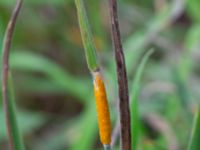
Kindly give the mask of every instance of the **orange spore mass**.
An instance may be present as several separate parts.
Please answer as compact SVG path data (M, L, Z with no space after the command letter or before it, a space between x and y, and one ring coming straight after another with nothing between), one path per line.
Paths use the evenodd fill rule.
M94 91L96 100L96 104L98 120L99 131L100 137L102 144L110 144L111 140L111 128L110 117L108 104L107 99L106 92L103 80L99 72L98 72L94 74Z

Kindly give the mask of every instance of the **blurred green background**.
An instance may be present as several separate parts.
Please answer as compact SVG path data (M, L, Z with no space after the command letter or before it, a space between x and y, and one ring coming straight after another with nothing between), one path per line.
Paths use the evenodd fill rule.
M10 61L12 69L16 97L16 101L18 108L18 119L20 128L23 134L27 150L76 150L101 149L101 145L99 141L94 96L93 97L92 81L87 67L78 24L74 0L24 0L23 8L18 19L12 44ZM200 5L199 0L119 0L119 13L120 23L123 45L125 52L130 91L131 87L137 68L146 52L152 48L156 51L151 56L144 70L140 87L139 96L139 106L141 126L141 131L139 143L140 149L149 150L185 150L189 139L194 113L198 104L200 95L200 67L199 69L200 57ZM85 0L86 7L98 52L98 55L108 94L113 128L115 126L118 114L117 105L118 96L117 91L117 84L110 32L110 26L108 6L108 0ZM2 47L3 36L13 8L16 0L0 0L0 47ZM0 98L0 149L4 150L8 149L7 144L5 122L2 105L2 101ZM116 142L116 149L119 149L119 142Z

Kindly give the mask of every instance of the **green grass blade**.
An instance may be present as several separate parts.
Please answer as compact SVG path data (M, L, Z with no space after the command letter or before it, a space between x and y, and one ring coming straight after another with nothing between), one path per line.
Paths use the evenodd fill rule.
M188 148L188 150L199 150L200 148L200 109L198 109L198 110L195 117L194 124L192 129L192 133Z
M139 124L138 107L138 97L140 89L140 83L143 71L148 60L150 56L153 52L153 50L151 50L147 52L143 58L142 61L139 66L137 70L136 75L134 79L134 81L132 85L131 96L131 127L132 143L132 149L135 150L136 150L138 141L139 129Z
M86 56L88 67L91 71L94 71L98 69L96 54L96 50L95 46L93 42L92 35L90 28L89 21L88 23L88 18L86 12L83 1L81 0L75 0L75 5L76 3L78 17L80 29L81 31L81 35L85 51L86 55Z
M7 132L8 137L9 141L9 149L14 150L24 150L24 144L22 140L21 134L20 134L16 117L15 103L14 98L14 92L13 87L11 74L9 66L9 62L10 46L11 48L13 34L17 19L18 16L21 9L22 4L23 0L17 0L16 4L13 11L8 24L6 30L3 43L2 52L3 53L2 58L2 63L1 67L2 73L2 94L4 110L6 120Z
M19 129L17 121L16 114L17 110L16 112L15 100L14 91L12 81L11 73L9 71L8 86L8 93L7 93L9 101L8 99L8 107L7 105L8 109L8 113L7 115L10 127L11 132L10 130L10 132L12 137L13 142L13 146L14 150L24 150L24 146L21 135Z

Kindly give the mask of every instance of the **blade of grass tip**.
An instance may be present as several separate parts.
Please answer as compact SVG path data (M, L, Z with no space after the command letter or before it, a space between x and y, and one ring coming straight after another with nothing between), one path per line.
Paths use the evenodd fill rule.
M200 146L200 109L199 107L195 117L193 126L192 130L191 137L188 148L188 150L199 150Z
M81 32L81 35L86 55L87 63L89 69L93 77L94 89L95 96L96 100L96 106L98 119L99 133L101 141L101 142L104 146L104 148L108 148L110 147L111 137L111 130L110 117L108 104L107 99L106 92L103 79L101 76L100 70L98 66L97 60L96 51L94 43L92 39L92 36L86 12L83 1L81 0L75 0L75 2L77 9L79 24Z
M90 27L86 13L83 1L81 0L75 0L75 2L77 9L78 18L80 27L81 35L85 51L88 67L91 70L89 71L93 71L98 70L97 58L96 54L96 50L95 46L93 42L92 34L90 28Z
M136 76L135 77L132 85L131 96L131 125L132 145L132 149L135 150L137 149L137 145L139 136L139 118L138 113L139 115L138 108L138 97L140 90L140 83L142 75L143 72L146 64L150 56L153 52L153 49L152 49L148 51L143 58L136 72Z
M122 150L131 150L131 137L130 120L130 116L129 99L128 86L127 75L126 70L125 59L122 46L118 19L117 8L117 0L109 0L109 5L111 21L112 37L113 44L115 51L115 58L117 70L118 86L119 99L120 123L121 127L120 136L121 146Z
M7 131L9 142L9 146L11 150L22 150L24 149L24 145L19 130L17 123L15 106L14 97L13 87L12 82L11 75L9 67L9 56L12 38L16 21L22 5L22 0L18 0L15 7L7 27L4 40L3 47L3 58L2 77L3 77L2 82L2 90L3 102L6 120Z

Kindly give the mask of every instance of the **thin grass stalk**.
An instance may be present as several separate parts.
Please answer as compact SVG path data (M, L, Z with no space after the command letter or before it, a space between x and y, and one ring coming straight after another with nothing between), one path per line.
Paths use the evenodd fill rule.
M131 136L130 117L129 98L128 85L126 69L125 60L122 46L121 39L120 31L119 27L117 9L117 0L109 0L109 4L111 20L112 36L113 44L115 51L115 58L117 69L118 84L119 100L120 119L121 131L120 133L121 147L122 150L131 150Z
M3 48L3 57L2 78L3 76L2 83L2 89L3 103L6 120L6 124L8 137L9 141L9 149L12 150L23 150L24 148L24 146L21 135L19 130L17 121L16 116L15 104L13 87L12 83L12 79L10 70L9 65L9 57L11 44L13 35L14 29L16 22L18 16L22 5L23 0L18 0L15 7L7 27L4 39Z
M93 77L94 89L95 96L96 100L96 106L98 119L99 133L101 142L103 145L105 150L110 150L111 136L111 127L109 109L107 100L106 91L104 84L103 78L102 78L97 60L95 44L94 45L93 40L88 19L84 5L83 1L81 0L75 0L75 2L77 9L79 23L81 34L82 39L85 51L87 62L88 67Z

